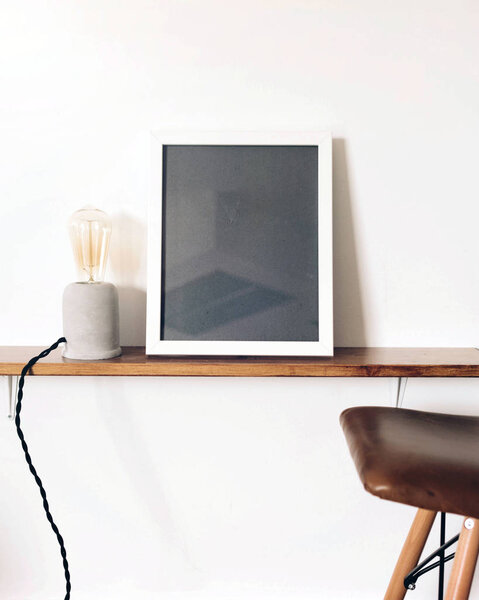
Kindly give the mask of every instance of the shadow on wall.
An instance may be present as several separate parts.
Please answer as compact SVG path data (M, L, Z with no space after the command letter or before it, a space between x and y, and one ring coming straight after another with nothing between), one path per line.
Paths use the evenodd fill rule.
M101 380L95 384L99 387L101 400L98 404L98 416L102 419L105 430L118 458L121 469L128 483L127 493L135 496L137 501L139 520L138 524L140 535L138 542L146 551L148 543L153 543L161 560L162 553L167 553L168 569L150 571L147 562L141 562L147 588L159 585L176 587L180 578L185 586L194 589L203 584L202 577L194 565L184 541L185 535L175 510L170 507L175 505L164 484L165 477L161 467L162 461L158 453L152 453L154 439L149 436L135 414L138 410L144 410L145 404L141 394L135 398L136 411L132 410L123 385L116 388L113 396L109 390L109 383ZM143 408L138 408L139 401Z
M335 346L367 346L367 338L365 330L362 294L359 275L357 245L354 226L354 222L347 165L347 153L345 139L333 139L333 272L334 284L333 288L334 312L334 332Z
M146 290L142 287L136 286L134 282L146 280L146 227L144 223L125 213L119 213L112 218L112 236L110 250L110 267L113 280L118 289L120 313L120 343L125 346L144 346L146 338Z

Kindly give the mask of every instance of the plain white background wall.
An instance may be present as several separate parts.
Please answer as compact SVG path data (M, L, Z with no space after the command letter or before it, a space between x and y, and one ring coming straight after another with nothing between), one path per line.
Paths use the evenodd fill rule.
M477 140L479 136L479 7L475 1L365 1L247 0L242 2L153 0L0 1L0 272L0 344L48 345L61 334L61 294L75 274L65 225L70 213L89 202L111 213L115 226L108 278L120 287L123 345L144 344L146 210L149 131L163 128L185 130L332 130L334 138L334 252L336 345L431 346L475 346L479 335L477 260ZM349 405L391 403L392 380L248 380L36 378L26 382L25 432L67 544L76 600L108 599L315 598L339 600L381 598L413 510L377 500L361 490L338 425L339 412ZM0 597L15 600L60 598L63 584L60 557L10 422L5 396L0 427ZM479 414L477 384L473 381L413 380L406 391L405 406ZM413 594L417 600L435 597L435 575L428 575Z

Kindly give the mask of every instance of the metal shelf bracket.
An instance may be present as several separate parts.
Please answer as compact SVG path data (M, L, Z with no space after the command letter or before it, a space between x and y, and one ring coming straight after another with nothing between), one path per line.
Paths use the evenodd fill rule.
M408 380L408 377L397 377L397 383L395 403L395 408L401 408L403 404L404 396Z
M8 411L7 415L9 419L13 421L15 417L16 404L17 399L19 376L13 375L6 375L1 378L4 380L4 386L5 394L7 398L8 406Z

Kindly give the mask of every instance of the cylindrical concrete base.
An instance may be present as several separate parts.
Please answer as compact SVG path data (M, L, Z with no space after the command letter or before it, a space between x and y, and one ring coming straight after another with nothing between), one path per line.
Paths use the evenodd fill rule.
M67 358L85 360L96 360L112 358L121 354L121 350L119 342L119 313L118 294L114 285L106 282L88 283L79 282L69 284L65 289L63 297L63 330L66 341L63 356Z

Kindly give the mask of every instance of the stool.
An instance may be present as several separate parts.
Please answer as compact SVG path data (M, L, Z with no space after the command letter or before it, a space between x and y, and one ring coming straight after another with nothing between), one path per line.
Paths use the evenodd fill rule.
M458 514L467 517L463 524L446 593L446 600L468 600L479 549L479 417L471 417L383 407L357 407L343 411L340 419L354 463L365 489L380 498L415 506L418 510L398 560L385 595L384 600L402 600L407 591L403 580L417 564L437 512Z

